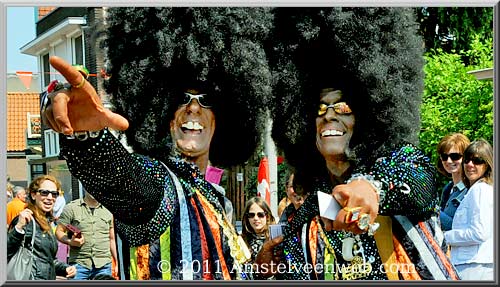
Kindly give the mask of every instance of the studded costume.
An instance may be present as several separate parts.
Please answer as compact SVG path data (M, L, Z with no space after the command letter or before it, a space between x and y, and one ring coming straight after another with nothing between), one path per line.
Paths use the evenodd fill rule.
M417 148L423 78L422 41L417 35L417 27L412 10L403 8L363 8L336 7L326 8L275 9L275 26L270 61L275 78L273 113L273 138L289 163L296 169L296 179L303 181L304 191L310 193L302 206L294 213L285 231L283 260L291 271L275 275L279 279L322 280L366 280L431 279L440 280L459 279L455 270L440 248L443 237L436 214L439 200L435 184L435 170L427 157ZM335 185L362 178L371 183L379 197L379 215L376 220L379 227L374 236L369 231L358 236L344 231L325 231L319 216L317 192L331 193ZM316 149L317 137L316 119L325 115L330 107L334 110L329 121L338 121L339 115L353 112L355 123L345 151L345 160L350 166L339 182L332 181L323 156ZM342 109L335 103L319 103L320 90L328 88L341 92ZM342 137L344 128L342 122L334 124Z
M136 262L135 279L235 279L242 275L234 264L240 250L234 228L226 220L223 204L223 196L209 183L202 178L199 170L195 165L177 158L169 158L167 162L169 167L156 160L128 152L110 132L105 129L98 138L81 142L67 139L61 135L62 154L66 159L71 171L103 205L107 206L117 219L116 227L118 232L126 238L130 245L135 247L131 252L146 252L148 256L140 256L144 262ZM185 267L193 265L192 271ZM148 268L140 267L145 263Z
M376 241L378 233L375 237L367 234L355 235L348 232L340 231L323 231L319 218L317 192L327 192L332 190L333 186L326 182L318 183L314 191L296 212L286 230L286 239L284 245L285 261L295 267L293 272L283 273L283 279L304 280L351 280L355 279L372 280L388 280L387 273L391 272L401 279L425 279L444 280L457 279L453 267L448 265L444 253L440 248L443 238L439 236L440 232L437 219L433 214L439 201L435 193L435 170L428 158L412 145L406 145L386 157L380 158L370 170L360 172L372 175L381 182L386 193L384 200L380 205L378 222L392 229L392 236L379 239L392 241L392 248L404 248L403 254L395 253L389 255L394 257L383 261L391 264L392 272L382 265L382 258L377 243L383 249L384 243ZM352 238L354 258L348 261L343 258L343 247L347 238ZM307 270L306 265L308 263L315 268ZM429 218L423 221L415 220L415 218ZM437 262L434 256L438 256Z
M263 126L263 108L271 91L271 78L262 43L270 31L272 17L267 8L218 7L212 8L130 7L107 9L106 41L109 79L105 85L115 112L124 115L131 125L125 132L128 144L136 153L129 153L109 130L105 130L84 140L61 138L61 153L65 158L71 171L94 197L114 214L118 233L130 248L122 251L129 252L129 270L125 270L131 279L147 280L152 279L174 280L197 279L246 279L246 274L238 268L246 261L239 237L225 212L224 197L214 186L207 182L197 166L183 159L169 131L170 123L179 107L189 103L183 102L184 97L193 90L203 93L195 96L200 106L212 110L215 117L216 126L210 146L210 164L221 167L227 167L243 163L252 155L260 139L260 130Z

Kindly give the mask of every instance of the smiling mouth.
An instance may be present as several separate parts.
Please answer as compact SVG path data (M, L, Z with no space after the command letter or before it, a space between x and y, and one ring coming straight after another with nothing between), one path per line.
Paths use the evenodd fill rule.
M45 202L44 200L43 204L48 207L52 207L53 206L53 202Z
M321 134L322 137L341 136L342 136L346 133L341 131L332 129L329 129L324 131Z
M199 134L203 131L204 127L198 122L189 121L184 123L181 126L181 130L185 133L195 133Z

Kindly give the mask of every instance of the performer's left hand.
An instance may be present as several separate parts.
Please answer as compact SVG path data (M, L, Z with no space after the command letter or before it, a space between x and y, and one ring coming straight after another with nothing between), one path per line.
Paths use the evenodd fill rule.
M365 233L367 229L361 230L358 223L361 216L369 215L369 224L373 224L378 214L379 206L379 197L374 188L369 182L363 179L358 180L354 180L347 184L337 185L332 191L332 195L344 208L338 212L335 222L326 218L322 218L326 230L328 231L332 229L337 230L345 230L357 234ZM348 213L354 214L358 212L358 220L351 221L350 223Z

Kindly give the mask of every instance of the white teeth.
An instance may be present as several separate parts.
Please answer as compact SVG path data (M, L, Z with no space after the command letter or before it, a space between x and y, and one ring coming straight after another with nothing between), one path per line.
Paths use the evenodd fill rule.
M183 122L182 127L190 130L202 130L205 128L197 122L189 121L189 122L184 123Z
M195 122L194 125L194 129L198 130L202 130L203 128L204 127L197 122Z
M322 135L320 136L342 136L344 133L340 131L336 130L326 130L320 134Z

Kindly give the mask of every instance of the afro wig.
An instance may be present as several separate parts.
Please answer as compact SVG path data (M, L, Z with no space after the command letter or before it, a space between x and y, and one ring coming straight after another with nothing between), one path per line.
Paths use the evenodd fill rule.
M169 123L173 118L183 91L194 88L213 96L215 103L213 109L216 119L216 128L210 150L210 161L215 165L226 167L243 163L252 155L261 138L261 131L264 127L264 113L271 97L272 78L264 48L264 41L269 37L273 22L273 16L269 8L213 7L196 8L148 7L109 8L106 46L111 77L106 85L116 112L129 119L130 126L126 133L128 143L136 152L160 158L170 155L173 144L169 129Z
M319 101L320 89L325 88L334 88L343 91L344 99L351 107L356 119L353 137L350 142L348 157L358 166L368 164L388 149L404 142L418 144L418 133L420 126L420 109L423 87L423 43L417 33L418 27L411 9L401 8L275 8L275 27L269 48L270 54L269 61L273 71L274 97L272 106L273 126L272 135L279 149L285 152L285 156L291 165L316 176L326 172L324 161L315 146L315 122Z

